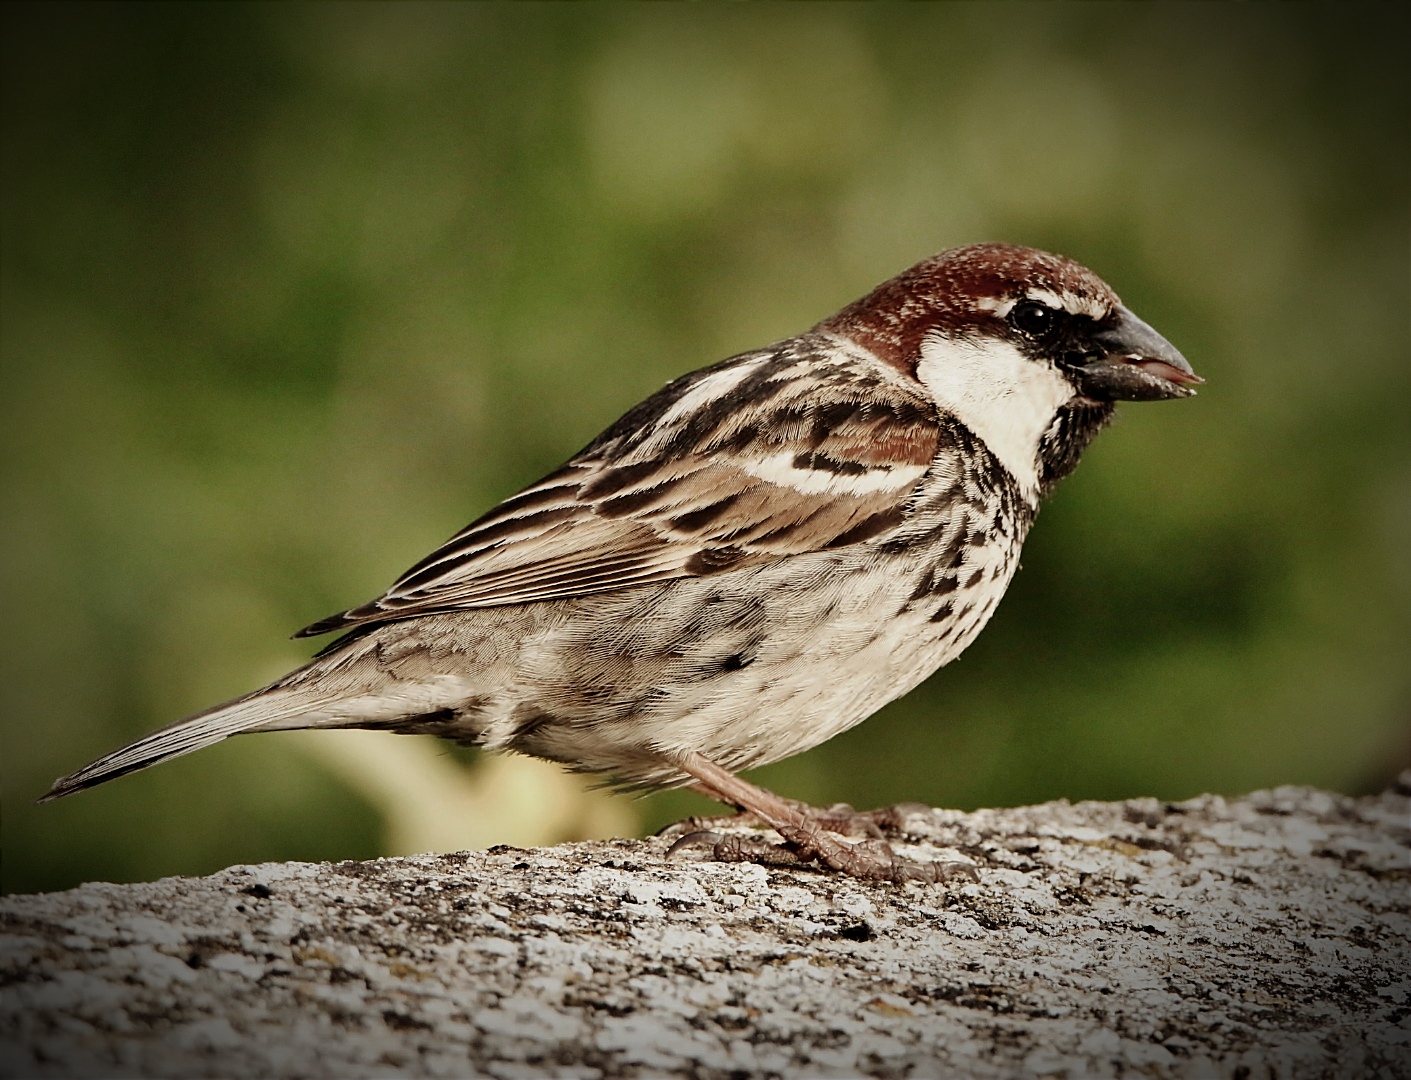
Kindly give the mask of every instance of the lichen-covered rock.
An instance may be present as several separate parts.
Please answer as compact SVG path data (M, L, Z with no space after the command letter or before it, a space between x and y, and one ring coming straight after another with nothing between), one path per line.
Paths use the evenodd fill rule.
M1411 1070L1411 775L1392 792L1362 800L1291 787L1229 801L1211 796L1173 805L1148 800L910 816L907 855L975 862L980 883L869 885L821 872L663 858L664 841L619 841L333 864L236 867L207 878L105 886L0 900L0 1074L19 1077L693 1076L740 1076L1407 1077Z

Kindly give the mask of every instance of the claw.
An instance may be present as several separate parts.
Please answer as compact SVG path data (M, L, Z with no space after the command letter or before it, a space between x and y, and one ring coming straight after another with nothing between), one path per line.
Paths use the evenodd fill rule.
M687 847L700 846L709 846L713 848L719 846L725 839L723 834L709 830L696 830L679 836L665 852L665 856L668 860ZM697 824L696 819L686 819L688 821L676 824ZM657 835L659 836L667 830L663 829ZM671 828L676 826L667 826Z

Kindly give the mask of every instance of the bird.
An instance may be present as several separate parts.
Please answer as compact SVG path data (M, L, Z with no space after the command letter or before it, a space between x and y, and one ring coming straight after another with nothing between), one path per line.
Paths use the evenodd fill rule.
M1008 243L982 243L943 251L912 266L803 333L683 375L632 408L556 471L502 501L411 567L382 596L305 626L295 637L339 634L306 664L260 689L171 724L54 782L42 803L248 732L351 728L440 736L462 744L548 759L627 791L688 786L774 829L781 842L753 845L703 829L687 834L722 858L805 863L864 880L941 881L955 866L903 859L884 841L851 839L828 812L773 794L737 774L806 751L859 723L955 658L975 639L1006 592L1040 504L1112 417L1116 402L1188 398L1202 380L1176 348L1126 307L1101 277L1068 257Z

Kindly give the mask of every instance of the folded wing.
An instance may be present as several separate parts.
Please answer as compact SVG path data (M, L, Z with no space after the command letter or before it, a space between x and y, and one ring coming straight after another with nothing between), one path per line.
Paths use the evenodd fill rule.
M298 637L444 611L567 598L683 577L711 574L785 557L859 542L897 526L905 514L907 499L936 455L938 432L934 407L878 366L838 353L835 341L805 337L764 352L747 354L677 380L637 407L555 473L501 503L404 574L381 598L305 627Z

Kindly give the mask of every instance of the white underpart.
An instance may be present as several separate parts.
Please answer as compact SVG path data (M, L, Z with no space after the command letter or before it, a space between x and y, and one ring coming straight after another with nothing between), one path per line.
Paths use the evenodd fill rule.
M1038 451L1040 439L1049 428L1058 409L1075 396L1074 387L1053 365L1027 357L1010 343L992 339L983 343L931 334L923 340L916 374L941 409L951 412L986 445L1028 494L1038 490Z
M737 464L750 475L782 487L789 487L805 494L856 494L893 489L915 483L925 472L925 465L892 466L870 469L864 472L847 474L831 472L827 470L795 466L795 453L783 452L760 458L742 458Z

